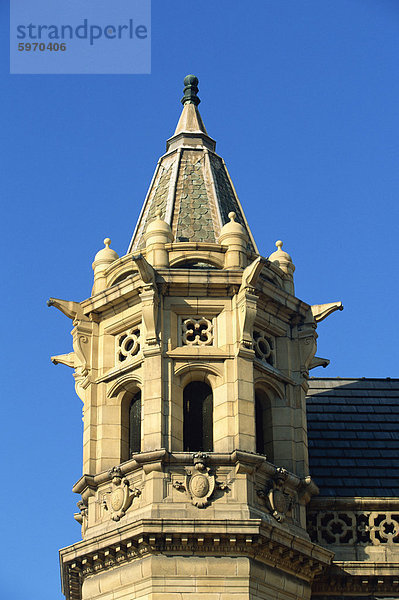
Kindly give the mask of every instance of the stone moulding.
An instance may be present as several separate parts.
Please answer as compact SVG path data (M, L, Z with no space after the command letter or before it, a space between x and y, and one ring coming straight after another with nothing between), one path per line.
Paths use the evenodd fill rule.
M138 273L104 290L78 304L83 316L88 317L91 313L96 313L96 319L101 319L101 313L119 305L136 300L143 282ZM310 306L296 298L281 288L273 284L264 277L259 277L256 284L256 289L260 302L267 302L270 311L284 321L293 323L306 317ZM191 270L158 268L155 273L154 284L159 287L160 295L184 296L190 288L190 295L204 294L203 273ZM206 292L209 297L222 296L226 298L234 295L241 286L243 273L240 269L227 270L216 269L207 270L207 281ZM262 271L260 275L265 274L274 267L267 259L262 265ZM132 267L137 268L131 259ZM188 275L190 280L190 287L188 284Z
M85 577L150 554L167 553L189 554L194 553L198 556L245 556L280 569L309 583L331 563L333 554L320 546L275 527L259 519L229 521L188 519L178 520L156 519L143 519L122 530L118 530L96 539L77 543L60 551L63 592L68 600L80 600L82 583Z
M230 453L208 453L203 461L199 461L199 455L187 452L168 452L164 449L135 454L131 460L95 475L85 475L73 486L73 492L81 494L81 500L78 504L79 512L73 516L82 525L82 534L87 541L98 535L98 529L110 518L115 521L124 520L124 525L129 525L136 519L147 518L147 496L145 492L148 475L156 472L164 482L164 491L151 501L157 502L157 516L169 519L171 497L182 510L182 518L191 518L190 514L186 514L188 503L202 509L215 502L225 511L229 511L228 503L232 501L231 508L234 512L242 509L236 495L240 489L244 495L248 494L249 502L245 509L251 512L247 515L235 515L235 519L250 518L261 518L271 523L283 522L283 530L291 527L292 534L309 540L305 530L304 512L302 508L318 490L309 476L303 479L268 462L264 456L236 450ZM277 485L281 471L285 474L281 486ZM112 474L117 469L118 479L114 481ZM143 500L133 500L142 496Z
M169 452L165 449L160 449L133 455L132 459L119 465L122 476L130 475L142 467L146 473L153 471L163 471L165 466L192 466L193 452ZM262 473L268 477L274 477L276 470L276 466L268 462L264 456L258 454L237 450L230 453L209 453L206 463L213 467L222 466L234 466L237 473L252 472ZM109 469L96 475L85 474L73 486L72 491L82 495L82 499L87 500L89 496L93 495L99 486L109 480ZM290 488L297 491L302 496L309 495L306 502L314 495L318 493L318 488L310 478L301 479L292 473L288 473L286 481Z
M316 600L327 597L338 598L349 595L353 595L370 598L379 597L397 597L399 588L399 563L373 563L372 569L368 563L356 562L334 562L334 565L325 571L322 577L318 577L313 583L312 588L312 597Z

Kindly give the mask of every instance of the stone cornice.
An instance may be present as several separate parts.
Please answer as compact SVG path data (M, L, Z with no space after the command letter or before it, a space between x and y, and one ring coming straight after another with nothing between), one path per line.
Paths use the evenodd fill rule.
M308 508L312 511L321 510L399 510L399 497L326 497L320 496L316 498L313 498Z
M227 247L216 243L210 242L172 242L165 245L165 249L171 252L175 251L181 253L179 254L195 251L214 252L223 254L227 251ZM173 268L173 265L170 266Z
M266 374L274 377L278 380L284 383L288 383L292 385L298 385L298 382L294 379L283 374L276 368L255 358L254 361L254 367L260 371Z
M218 269L213 269L206 270L206 283L204 283L204 272L192 269L158 269L156 281L162 295L180 296L185 295L191 296L207 294L208 297L216 296L231 297L236 293L242 282L242 272L238 270L231 271ZM127 307L135 296L138 296L144 284L137 273L123 281L85 300L81 304L84 314L88 316L93 315L99 318L100 314L110 309ZM263 280L256 291L260 301L267 304L273 315L287 322L293 319L297 321L305 317L309 308L307 304L278 287L274 284Z
M184 467L193 463L193 452L168 452L166 448L135 454L132 459L119 465L122 476L128 476L142 468L146 474L154 471L163 472L166 466L179 467ZM265 456L239 450L235 450L230 453L208 453L207 464L212 467L233 466L237 473L256 473L263 474L267 477L274 477L277 467L266 460ZM111 480L110 470L106 470L94 475L90 474L83 475L73 486L72 491L81 495L84 501L94 494L100 485ZM287 473L286 483L289 489L298 492L302 503L307 503L313 495L318 493L318 488L309 476L303 479L292 473Z
M246 556L282 570L309 582L331 563L333 553L309 541L259 519L244 520L166 519L144 519L91 540L79 542L60 551L62 570L63 591L68 600L80 600L80 587L84 577L151 554L193 552L197 555L228 556Z
M368 560L352 562L346 561L334 561L333 565L323 573L323 576L315 580L312 587L312 598L325 597L340 597L350 595L358 595L364 597L368 597L392 595L396 597L399 589L399 562L393 563L379 563Z

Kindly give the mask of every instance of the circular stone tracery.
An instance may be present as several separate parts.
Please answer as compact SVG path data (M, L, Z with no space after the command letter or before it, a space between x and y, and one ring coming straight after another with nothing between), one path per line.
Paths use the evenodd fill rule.
M128 358L135 356L139 352L140 348L140 333L139 329L134 329L120 336L118 342L118 358L119 362L123 362Z

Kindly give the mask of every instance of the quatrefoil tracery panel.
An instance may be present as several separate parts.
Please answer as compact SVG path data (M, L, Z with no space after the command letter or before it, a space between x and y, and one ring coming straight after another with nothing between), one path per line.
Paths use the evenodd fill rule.
M320 519L321 531L321 536L324 542L331 544L354 544L354 531L356 524L355 516L353 512L339 512L327 513Z
M132 358L137 355L140 350L140 328L136 326L125 332L116 337L116 357L117 363L121 363Z
M274 366L275 362L275 341L273 337L263 331L259 330L254 330L253 335L253 346L255 353L256 357L263 362Z
M312 540L320 544L347 545L371 545L375 546L386 544L391 547L399 543L399 513L395 512L359 511L325 511L315 512L311 511L308 516L308 531Z
M213 345L214 337L214 329L212 320L202 317L188 317L182 319L181 335L182 337L182 344L190 346L208 346Z
M374 545L399 543L399 514L389 513L381 513L373 512L370 514L369 521L370 537Z

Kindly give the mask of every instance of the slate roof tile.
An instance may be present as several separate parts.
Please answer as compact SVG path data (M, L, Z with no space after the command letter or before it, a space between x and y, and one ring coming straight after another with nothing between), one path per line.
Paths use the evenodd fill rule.
M316 379L310 378L307 402L309 456L311 473L319 487L322 496L375 496L379 497L399 495L399 379Z

